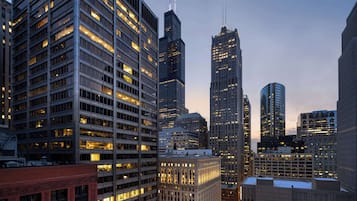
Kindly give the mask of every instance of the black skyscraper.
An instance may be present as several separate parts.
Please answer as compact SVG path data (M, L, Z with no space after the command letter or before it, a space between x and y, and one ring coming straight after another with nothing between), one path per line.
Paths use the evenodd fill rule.
M210 99L210 146L215 154L222 157L221 173L222 185L222 200L237 199L236 189L243 176L243 143L244 139L243 132L243 106L242 83L242 61L240 45L240 41L237 29L231 31L224 26L218 34L212 38L211 76Z
M356 192L357 188L357 5L356 3L347 20L347 24L342 34L342 54L339 60L339 98L337 106L337 175L341 182L342 186L349 190Z
M159 96L160 128L170 128L174 126L175 119L182 114L188 113L185 107L185 44L181 38L181 23L174 11L172 10L165 13L164 37L160 38L159 45L159 49L160 53L159 58L159 80L160 78Z

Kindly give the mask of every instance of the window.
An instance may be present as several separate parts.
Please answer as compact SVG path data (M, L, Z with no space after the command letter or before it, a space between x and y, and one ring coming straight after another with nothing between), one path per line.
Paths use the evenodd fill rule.
M67 189L60 189L62 190L51 191L51 201L67 201Z
M28 195L22 196L20 197L20 201L41 201L41 193L37 193L37 194Z

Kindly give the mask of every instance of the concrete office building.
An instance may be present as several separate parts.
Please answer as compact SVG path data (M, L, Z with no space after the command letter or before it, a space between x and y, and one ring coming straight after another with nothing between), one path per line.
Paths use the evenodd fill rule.
M260 114L261 124L261 138L266 137L277 137L285 135L285 88L283 84L277 83L269 83L262 89L260 94L261 106Z
M209 139L210 147L214 154L222 158L221 165L222 195L228 195L228 198L222 196L222 200L238 199L238 186L243 177L244 171L243 164L244 156L243 145L244 141L243 126L243 106L242 83L242 58L240 46L240 41L237 29L230 31L227 27L223 26L218 34L212 37L211 62L211 75L210 98L210 128Z
M357 193L357 116L357 58L356 54L357 50L357 5L356 3L348 17L347 20L346 26L342 34L342 53L339 59L339 66L338 70L339 76L339 91L337 107L338 118L337 125L337 174L343 187Z
M313 163L313 154L295 153L262 153L260 154L256 154L254 160L254 175L259 176L265 176L277 178L292 179L309 179L313 178L313 168L314 170Z
M317 178L310 181L291 180L275 179L267 177L249 177L243 182L242 187L242 201L282 201L280 200L289 201L354 201L352 193L351 193L340 187L340 182L334 179L319 179Z
M309 153L313 154L314 158L314 177L337 178L336 169L336 149L337 118L336 111L330 111L324 110L322 111L315 111L308 113L303 113L299 115L297 126L297 138L303 141L305 146L305 153Z
M244 111L243 116L243 120L244 144L244 177L251 176L252 174L253 165L252 162L253 162L252 158L251 141L251 106L247 95L244 95L243 102L243 107Z
M164 15L164 37L160 38L159 43L159 78L160 82L159 93L159 116L160 128L170 128L174 127L174 122L177 117L188 112L185 106L185 44L181 37L181 22L173 10L169 10Z
M208 134L207 123L205 119L198 113L187 113L189 114L184 114L178 117L175 121L175 127L180 127L185 129L193 133L197 133L199 140L199 147L200 149L204 149L208 148Z
M0 127L9 128L10 123L11 119L11 109L10 105L11 97L11 87L10 85L11 81L10 76L11 78L11 44L12 24L11 19L12 15L11 4L6 0L0 0L0 26L1 24L0 37L1 41L0 48L0 88L1 92L0 101Z
M220 158L207 155L197 155L197 153L188 151L184 154L165 155L160 157L159 186L159 201L183 200L192 201L220 201L221 199L220 161Z
M59 163L88 163L97 165L98 179L98 200L121 200L128 199L157 200L157 135L158 37L158 19L143 0L121 0L111 1L105 0L31 1L13 0L13 43L13 75L12 79L13 91L13 126L18 138L18 153L29 160L38 159L45 155L51 161Z

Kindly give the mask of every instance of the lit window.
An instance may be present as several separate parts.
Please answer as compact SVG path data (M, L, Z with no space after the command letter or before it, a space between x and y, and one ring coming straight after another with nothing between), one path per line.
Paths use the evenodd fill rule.
M83 117L80 118L80 123L83 124L87 124L87 119Z
M42 44L42 48L44 48L48 46L48 40L47 39L43 41Z
M128 73L131 74L133 74L133 69L129 66L125 64L123 64L123 70Z
M43 19L36 24L36 28L40 28L48 23L48 17L47 17Z
M32 65L36 63L37 61L36 57L34 57L36 56L32 57L28 63L28 65Z
M100 154L96 153L91 153L90 158L91 161L100 161Z
M92 10L91 11L91 16L97 20L98 21L100 21L100 16L96 11Z
M133 81L132 78L128 77L130 76L124 75L123 74L123 79L127 82L131 84L132 84Z
M55 41L56 41L72 33L73 31L73 26L69 26L71 27L66 27L66 28L59 32L55 35Z
M119 92L117 92L117 98L119 98L121 100L137 105L140 105L140 102L136 99L132 97L126 95Z
M135 42L131 42L131 44L132 48L136 50L138 52L140 52L140 48Z
M112 53L114 53L114 48L98 36L90 31L88 30L90 29L88 29L82 25L81 24L79 28L80 30L80 31L90 38L93 42L95 42L103 47Z
M152 62L153 62L153 58L149 55L147 56L149 61Z

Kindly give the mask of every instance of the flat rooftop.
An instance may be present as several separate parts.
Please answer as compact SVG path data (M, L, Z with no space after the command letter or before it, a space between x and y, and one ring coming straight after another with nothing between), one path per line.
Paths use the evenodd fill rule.
M273 182L274 187L281 188L289 188L306 189L312 189L312 182L305 181L287 180L278 179L274 179L270 177L249 177L245 179L242 185L256 185L257 183L257 179L262 180L272 180Z

